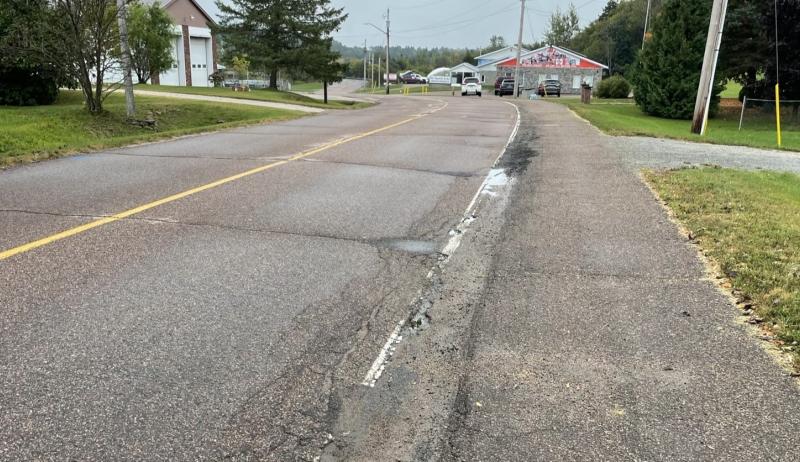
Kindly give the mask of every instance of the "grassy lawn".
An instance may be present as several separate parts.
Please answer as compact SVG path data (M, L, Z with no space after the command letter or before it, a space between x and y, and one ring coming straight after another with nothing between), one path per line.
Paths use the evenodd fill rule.
M153 85L142 85L137 87L143 90L212 96L217 96L292 104L330 109L356 109L371 106L367 103L347 101L337 101L329 100L329 104L325 105L322 101L292 92L286 92L268 89L254 89L248 92L234 92L230 88L214 87L188 87Z
M684 225L695 235L698 243L720 266L731 282L735 291L739 291L746 300L752 300L756 314L769 324L777 324L773 331L787 349L794 350L795 365L800 368L800 297L800 176L786 173L754 172L709 168L646 173L646 177Z
M721 94L721 98L726 99L738 99L739 95L742 85L734 81L729 81L726 83L726 87Z
M679 139L698 142L739 145L766 148L777 148L774 120L774 114L767 109L751 108L746 111L744 126L742 131L737 131L741 107L738 102L726 103L720 109L720 114L709 122L706 136L701 136L690 133L691 121L664 119L643 114L630 100L593 100L591 105L582 105L578 99L563 98L548 100L569 106L572 110L604 132L613 135L638 135ZM782 112L783 148L789 150L800 150L800 120L792 119L791 108L786 107Z
M137 97L137 114L143 119L150 111L157 122L157 129L143 128L125 122L124 96L120 94L113 94L105 102L106 114L93 116L83 109L83 99L78 91L62 91L57 103L51 106L23 107L0 106L0 166L14 163L41 159L75 152L94 150L186 134L212 130L251 123L292 119L304 115L298 112L259 107L178 100L165 98Z
M303 92L314 92L323 89L323 84L320 82L309 82L297 81L292 84L292 91Z

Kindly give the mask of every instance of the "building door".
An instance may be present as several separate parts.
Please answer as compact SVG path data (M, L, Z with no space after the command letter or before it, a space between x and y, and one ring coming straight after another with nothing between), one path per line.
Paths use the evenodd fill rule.
M201 87L204 86L209 86L208 57L208 39L202 38L190 37L191 51L191 63L192 85Z

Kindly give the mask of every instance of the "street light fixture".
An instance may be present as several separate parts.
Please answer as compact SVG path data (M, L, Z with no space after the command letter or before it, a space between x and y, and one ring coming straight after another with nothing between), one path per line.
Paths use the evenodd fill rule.
M376 25L371 23L364 23L364 25L370 26L374 28L386 36L386 94L388 95L390 92L389 55L389 24L390 26L389 17L389 11L387 8L386 21L386 30L382 29Z

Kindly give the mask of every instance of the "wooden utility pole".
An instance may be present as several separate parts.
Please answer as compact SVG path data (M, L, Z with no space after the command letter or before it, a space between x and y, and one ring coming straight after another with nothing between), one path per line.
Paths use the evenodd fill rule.
M117 0L117 13L119 30L120 42L121 60L123 69L126 106L126 114L128 119L133 119L135 116L135 105L131 72L131 59L128 38L126 0Z
M517 45L516 62L515 70L514 89L514 97L518 98L519 94L520 76L520 66L521 54L523 35L524 24L525 10L525 0L521 0L521 4L520 23L518 39Z
M722 37L728 0L714 0L711 15L706 47L696 101L691 132L697 134L705 133L715 78L715 74Z
M366 87L367 77L367 64L368 54L367 45L367 41L365 38L364 45L364 54L363 75L363 82L364 87Z

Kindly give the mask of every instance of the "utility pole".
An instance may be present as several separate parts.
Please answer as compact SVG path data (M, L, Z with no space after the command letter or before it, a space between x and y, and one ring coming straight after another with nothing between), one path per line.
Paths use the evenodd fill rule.
M390 93L390 64L390 23L389 8L387 8L386 17L386 80L386 94L389 95Z
M386 29L384 30L374 24L370 23L364 23L364 25L368 25L374 28L380 32L386 35L386 51L385 49L386 57L386 76L385 74L386 82L386 94L388 95L390 92L389 66L390 54L390 27L389 10L387 7L386 17L385 15L386 23ZM379 58L379 72L380 70L380 56Z
M719 52L721 44L728 0L714 0L711 15L704 58L697 95L691 132L697 134L704 134L706 129L709 109L712 95Z
M367 45L367 41L365 38L364 45L364 51L363 78L363 83L364 87L366 87L367 77L367 64L368 54Z
M647 2L646 13L643 35L642 44L642 50L644 47L645 41L646 41L649 18L651 7L651 1L653 0L648 0Z
M521 54L523 35L524 24L525 10L525 0L521 0L521 4L520 23L518 39L517 45L516 64L515 70L514 89L514 97L517 98L519 97L520 74L520 66Z
M131 74L131 59L128 38L126 0L117 0L117 11L120 41L121 60L123 68L126 106L126 114L128 119L133 119L135 116L135 104L133 90L133 86Z

